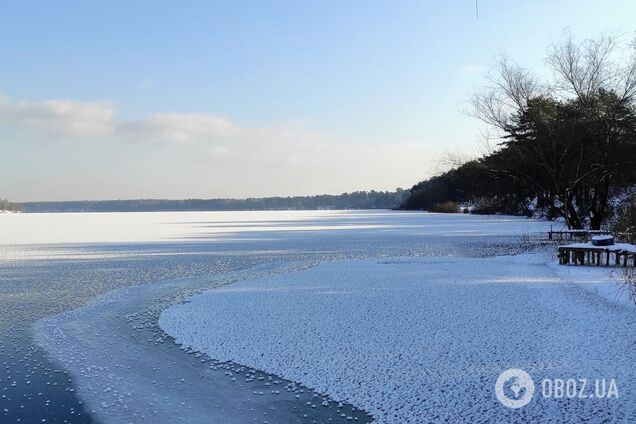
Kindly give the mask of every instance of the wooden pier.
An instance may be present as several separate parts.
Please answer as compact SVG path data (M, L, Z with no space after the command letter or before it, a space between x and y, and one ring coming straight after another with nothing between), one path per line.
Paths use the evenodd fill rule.
M620 243L608 246L595 246L590 243L577 243L558 247L559 263L563 265L571 264L578 265L594 265L599 266L603 264L606 266L614 265L626 267L631 266L636 268L636 246L625 243Z
M591 239L591 237L599 235L608 235L613 233L611 231L601 230L552 230L552 227L548 232L548 240L572 241L576 240L587 241Z

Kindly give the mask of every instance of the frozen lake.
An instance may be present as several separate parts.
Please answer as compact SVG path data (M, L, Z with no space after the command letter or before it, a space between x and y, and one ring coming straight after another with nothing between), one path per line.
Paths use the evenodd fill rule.
M89 422L94 419L106 422L225 422L346 422L348 416L362 423L373 417L391 422L402 415L383 414L376 397L378 388L351 389L361 363L377 371L385 363L374 357L362 362L354 350L334 362L308 364L292 354L287 364L297 364L292 372L279 364L283 351L304 352L309 358L325 349L340 349L343 337L317 331L314 351L305 349L313 338L301 338L311 320L342 319L343 299L351 298L356 308L378 304L359 302L370 294L361 287L385 290L392 285L403 292L426 289L439 309L446 301L459 313L457 288L450 290L438 274L449 262L467 261L455 271L443 271L464 283L474 283L460 293L476 300L463 318L467 322L488 302L481 295L488 294L494 302L509 298L516 285L523 284L522 295L553 313L547 300L585 308L595 320L614 320L633 333L632 311L589 299L590 293L565 287L549 269L517 275L528 264L515 265L492 257L522 253L521 236L546 230L548 223L516 218L373 211L304 212L218 212L0 215L0 357L7 372L0 378L2 422ZM468 407L475 418L494 408L492 391L480 394L488 400L480 403L466 395L439 395L439 379L414 376L415 381L426 381L433 393L406 405L427 420L461 417L461 408ZM629 399L633 389L633 371L620 368L635 358L621 349L635 342L632 336L614 346L617 361L588 361L570 371L619 373L605 377L623 377L623 399ZM469 367L472 376L480 368L486 380L509 360L519 365L514 348L500 340L500 349L493 349L496 340L489 335L483 340L495 366ZM622 410L620 418L633 413L621 403L595 403L568 407L562 418L580 418L592 413L607 418ZM426 330L441 336L423 339L439 344L420 359L424 365L438 361L440 352L467 351L460 340L450 339L434 324ZM270 321L263 321L263 302L280 302L267 288L274 287L293 302L280 304ZM315 311L314 290L329 292L324 301L341 308L317 310L315 317L302 317L302 310ZM532 338L543 333L529 322L531 306L519 318ZM350 363L353 374L338 382L324 367L337 370ZM466 368L470 356L447 356L444 371L455 362ZM166 310L164 327L185 346L180 350L157 324ZM582 329L574 324L569 331L550 333L553 341ZM588 325L601 343L603 332L614 327ZM286 337L281 319L287 314L295 317ZM562 289L556 297L541 288L549 283ZM291 291L299 282L308 285L306 296ZM388 313L399 298L388 297L382 313ZM553 361L571 358L576 349L566 349L567 355L547 358ZM195 312L210 304L219 315ZM536 351L538 361L545 360L546 346ZM335 276L347 274L351 275L338 287ZM550 319L537 320L540 328L550 328ZM350 332L360 328L361 323L352 317ZM392 358L391 363L414 361L405 351L405 360ZM188 327L178 322L191 322L198 316L202 322ZM370 279L358 281L360 276L376 268ZM440 313L430 308L429 321ZM469 378L473 390L483 389ZM430 274L413 279L423 269ZM427 316L418 311L418 319L427 321ZM336 268L354 262L357 267ZM254 348L265 356L254 356ZM390 325L381 331L395 331ZM618 329L612 336L623 337ZM387 398L386 406L396 402Z

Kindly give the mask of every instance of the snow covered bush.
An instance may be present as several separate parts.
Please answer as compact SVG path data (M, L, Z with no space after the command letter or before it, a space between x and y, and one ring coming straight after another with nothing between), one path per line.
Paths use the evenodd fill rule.
M528 203L527 199L520 196L494 196L492 197L482 197L476 198L473 202L473 207L470 213L485 215L502 214L524 216L529 216L533 213L527 207Z

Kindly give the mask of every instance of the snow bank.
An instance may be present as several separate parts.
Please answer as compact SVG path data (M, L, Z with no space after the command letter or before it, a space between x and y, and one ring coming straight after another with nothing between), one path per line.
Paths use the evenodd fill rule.
M616 308L596 296L564 284L541 255L484 259L440 258L344 261L320 265L311 269L281 276L242 282L195 296L187 303L174 306L161 313L159 325L185 347L206 353L211 357L260 369L294 381L370 412L380 423L546 421L572 422L635 419L636 371L634 364L633 336L636 326L632 308ZM523 368L537 380L544 378L617 378L621 395L619 400L600 400L545 399L537 396L522 412L505 408L496 401L493 387L498 374L509 367Z

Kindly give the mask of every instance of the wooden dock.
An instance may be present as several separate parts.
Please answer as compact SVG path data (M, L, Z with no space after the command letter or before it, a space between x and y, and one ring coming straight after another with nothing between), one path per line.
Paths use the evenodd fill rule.
M611 231L601 230L552 230L552 227L548 232L548 240L571 241L577 240L588 241L594 236L601 235L609 235L613 233Z
M599 266L603 264L606 266L614 265L626 267L631 266L636 267L636 246L626 243L619 243L608 246L595 246L590 243L576 243L558 247L559 263L563 265L573 264L576 265L594 265Z

